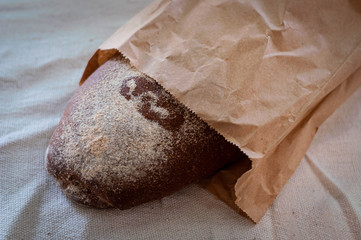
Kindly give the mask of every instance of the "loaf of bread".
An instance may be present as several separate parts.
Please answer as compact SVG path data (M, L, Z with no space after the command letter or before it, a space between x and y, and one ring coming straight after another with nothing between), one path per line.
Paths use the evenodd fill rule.
M100 208L115 207L121 209L125 209L169 195L187 185L198 181L214 173L224 166L238 160L247 158L237 147L228 142L168 93L157 83L134 68L119 54L117 54L96 71L89 78L75 93L68 103L60 122L50 141L46 156L47 161L46 165L47 169L67 196L79 203Z

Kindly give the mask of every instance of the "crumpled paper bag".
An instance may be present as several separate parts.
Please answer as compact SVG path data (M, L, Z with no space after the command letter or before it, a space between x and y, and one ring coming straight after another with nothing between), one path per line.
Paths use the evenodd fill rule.
M237 177L233 195L235 199L225 197L229 202L233 202L255 222L259 221L297 167L311 142L318 126L361 85L360 73L361 61L361 3L357 1L335 0L304 1L290 0L267 1L263 0L245 0L241 1L221 0L197 1L161 0L153 3L139 13L101 45L98 50L90 60L80 83L85 81L89 75L118 51L122 53L136 68L158 81L163 87L232 143L238 146L252 161L252 169L242 175L242 170ZM218 189L222 184L207 189Z

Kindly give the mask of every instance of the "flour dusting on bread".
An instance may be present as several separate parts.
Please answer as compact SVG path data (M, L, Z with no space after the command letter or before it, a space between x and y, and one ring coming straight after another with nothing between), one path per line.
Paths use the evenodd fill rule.
M118 54L98 69L77 91L68 104L63 117L50 142L48 158L48 170L56 178L59 185L70 198L87 205L102 207L116 206L123 209L146 201L164 196L198 179L211 173L221 166L234 160L232 156L238 156L240 152L236 147L228 143L194 114L187 109L168 93L157 83L134 68Z

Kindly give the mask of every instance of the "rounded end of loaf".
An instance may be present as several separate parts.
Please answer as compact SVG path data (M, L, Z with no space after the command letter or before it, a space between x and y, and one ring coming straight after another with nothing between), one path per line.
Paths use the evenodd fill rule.
M167 196L184 187L214 173L223 166L246 157L237 147L227 141L180 103L157 83L134 68L118 54L95 71L89 78L76 92L67 105L60 122L51 139L47 153L47 168L65 194L71 199L82 204L99 208L115 207L121 209L126 209Z
M53 138L46 151L45 160L45 165L47 170L51 176L55 179L58 186L68 198L77 203L83 205L90 207L101 208L109 208L113 207L111 204L97 196L90 187L87 187L86 183L83 183L76 174L72 173L71 169L70 169L62 164L59 166L59 160L57 156L56 146L53 145ZM64 159L60 161L65 163L67 161ZM65 155L64 158L68 158Z

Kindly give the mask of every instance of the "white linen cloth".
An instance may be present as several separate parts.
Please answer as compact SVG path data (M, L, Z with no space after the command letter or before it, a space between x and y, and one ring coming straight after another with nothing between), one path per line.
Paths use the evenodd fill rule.
M131 17L151 1L130 0L124 1L108 0L104 1L88 0L75 1L37 0L28 1L20 0L1 0L0 5L0 239L291 239L361 239L361 89L357 90L320 128L312 144L297 170L260 222L256 225L246 218L238 214L205 190L193 184L169 197L125 211L115 209L101 210L87 208L70 202L62 193L44 168L44 154L51 135L59 121L67 101L78 86L78 82L87 62L98 46Z

